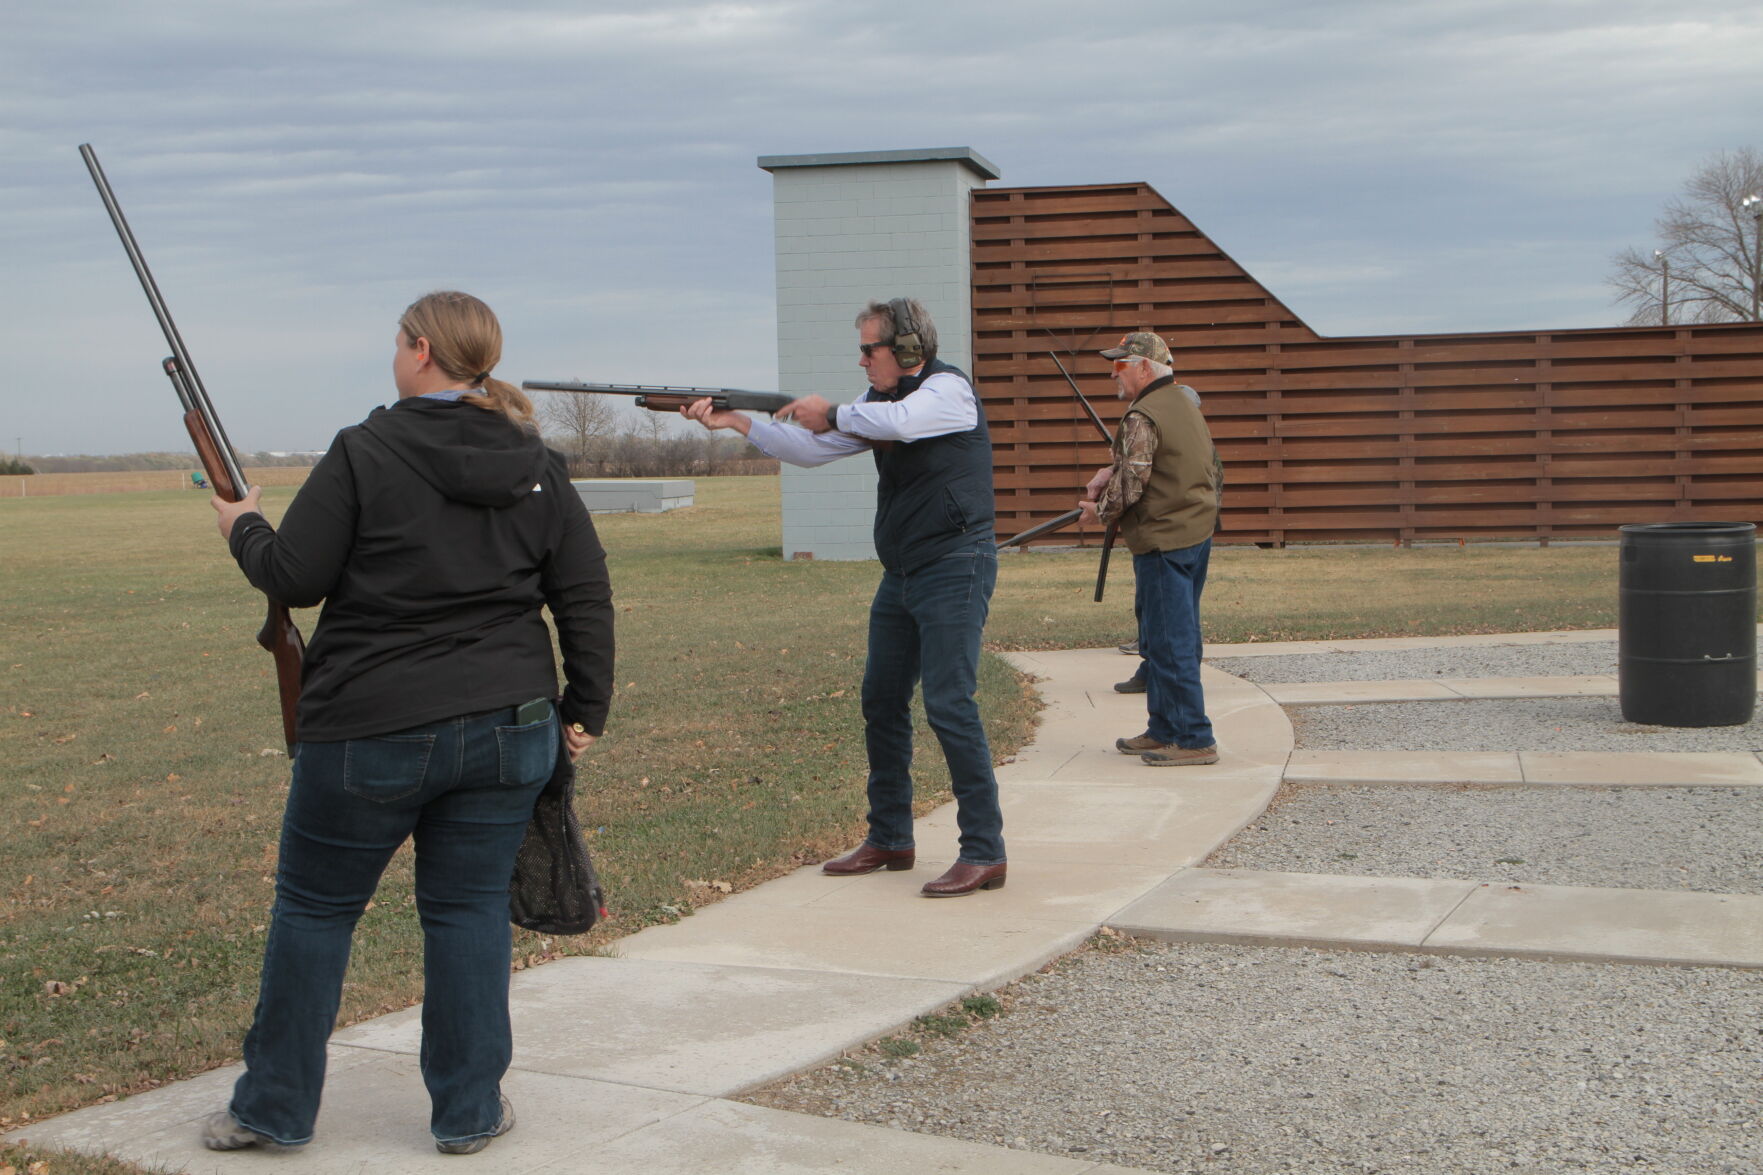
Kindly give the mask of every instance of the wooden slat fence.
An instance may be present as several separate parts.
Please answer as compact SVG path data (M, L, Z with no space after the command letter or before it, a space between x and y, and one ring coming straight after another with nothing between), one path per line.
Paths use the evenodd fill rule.
M1000 534L1010 534L1070 507L1107 454L1047 352L1057 352L1094 407L1111 426L1123 412L1098 351L1130 329L1152 329L1170 341L1180 380L1197 388L1227 472L1222 541L1258 543L1608 537L1627 522L1763 521L1763 323L1420 336L1320 337L1145 183L1073 187L978 189L972 199L974 366L993 437ZM1100 533L1067 531L1049 542L1095 541Z

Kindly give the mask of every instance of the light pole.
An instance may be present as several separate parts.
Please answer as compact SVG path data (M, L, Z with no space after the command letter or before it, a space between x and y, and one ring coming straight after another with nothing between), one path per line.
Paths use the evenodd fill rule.
M1660 250L1655 250L1654 255L1659 264L1661 273L1661 291L1662 325L1670 325L1669 278L1670 280L1669 259L1665 252Z
M1741 201L1741 207L1751 215L1754 223L1751 288L1751 319L1756 320L1763 319L1760 309L1760 294L1763 294L1763 195L1750 194Z

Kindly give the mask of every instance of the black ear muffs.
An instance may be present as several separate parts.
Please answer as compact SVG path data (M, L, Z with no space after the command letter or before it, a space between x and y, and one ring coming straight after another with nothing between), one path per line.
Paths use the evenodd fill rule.
M894 322L894 337L891 347L896 360L902 368L910 369L924 362L925 356L916 321L912 317L907 299L898 298L890 301L889 306Z

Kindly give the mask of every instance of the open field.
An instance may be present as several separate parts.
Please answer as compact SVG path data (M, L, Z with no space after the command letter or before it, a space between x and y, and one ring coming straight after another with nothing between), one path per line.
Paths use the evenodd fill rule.
M189 470L153 470L81 473L39 473L27 476L9 475L0 476L0 498L20 498L175 490L181 490L206 501L210 491L197 490L189 477L198 467L194 463ZM310 470L307 466L247 467L243 470L250 484L272 487L296 487L303 484Z
M205 498L185 491L0 500L0 558L10 589L0 605L0 786L13 832L0 872L0 1127L150 1086L233 1060L250 1013L286 779L269 659L251 643L262 610L215 535ZM553 941L521 933L514 966L587 950L854 843L861 833L863 769L857 696L874 564L786 563L778 556L777 478L701 479L695 508L658 516L610 515L596 520L610 553L619 613L619 693L608 734L584 760L582 812L610 891L615 920L585 939ZM1615 547L1218 550L1207 597L1209 637L1236 640L1610 626L1616 614ZM1131 634L1131 559L1117 557L1106 604L1091 603L1095 553L1039 551L1005 556L988 637L996 648L1112 645ZM420 998L420 938L411 907L408 855L400 855L362 925L342 1013L352 1021ZM980 690L997 753L1009 754L1032 730L1033 695L1000 660L989 658ZM921 783L927 807L946 795L939 753L921 741ZM278 518L292 491L270 488L266 509Z

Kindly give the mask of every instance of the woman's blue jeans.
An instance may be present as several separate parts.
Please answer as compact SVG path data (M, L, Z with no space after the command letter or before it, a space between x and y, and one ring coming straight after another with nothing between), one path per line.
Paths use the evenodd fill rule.
M1204 748L1215 744L1214 731L1205 710L1200 674L1203 644L1200 623L1200 601L1207 575L1211 543L1209 539L1188 548L1134 555L1135 605L1140 627L1140 652L1146 666L1147 734L1159 742L1186 748Z
M415 900L424 933L421 1069L432 1101L431 1131L440 1142L491 1134L500 1122L500 1081L511 1060L512 1040L507 1004L511 946L508 891L515 856L539 792L550 777L559 745L555 713L536 723L515 726L513 707L434 723L382 736L298 745L282 832L274 908L266 942L258 1006L243 1048L247 1069L235 1086L230 1110L241 1125L289 1146L311 1139L324 1077L326 1042L334 1026L354 929L392 855L407 838L415 838Z
M910 706L915 686L922 682L925 713L944 753L957 803L961 862L986 865L1005 861L1001 814L989 747L975 697L981 637L997 575L997 559L991 539L980 545L947 555L909 574L885 571L872 603L862 701L868 758L869 844L886 849L913 848L912 777L913 734Z

